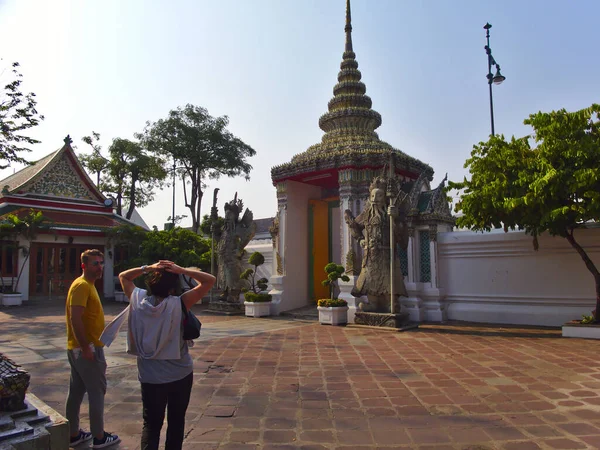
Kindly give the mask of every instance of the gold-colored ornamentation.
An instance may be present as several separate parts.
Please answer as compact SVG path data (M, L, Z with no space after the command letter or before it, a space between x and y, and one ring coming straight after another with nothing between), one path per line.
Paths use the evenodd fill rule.
M283 275L284 273L283 265L281 256L280 256L279 252L276 252L276 260L277 268L276 268L278 276L279 275Z

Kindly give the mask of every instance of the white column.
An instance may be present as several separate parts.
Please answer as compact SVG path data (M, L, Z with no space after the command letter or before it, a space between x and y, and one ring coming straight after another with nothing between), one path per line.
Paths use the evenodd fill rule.
M429 249L430 253L430 270L431 288L437 288L437 242L431 239L431 233L430 235Z
M268 293L272 295L271 315L278 315L281 311L281 303L284 292L285 274L286 273L285 256L287 243L286 238L287 234L286 230L287 226L287 200L286 183L285 181L276 185L277 192L278 210L277 215L279 219L279 229L277 239L273 251L273 256L272 275L270 281L272 288ZM279 254L283 273L279 274L277 270L278 263L277 258L277 251Z

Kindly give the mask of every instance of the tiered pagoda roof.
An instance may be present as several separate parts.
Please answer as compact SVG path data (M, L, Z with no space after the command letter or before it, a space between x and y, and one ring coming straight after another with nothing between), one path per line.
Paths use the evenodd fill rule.
M304 152L294 156L290 162L272 168L271 173L273 182L296 178L300 175L346 168L379 168L390 162L390 155L393 155L396 171L407 173L416 178L423 172L427 173L427 178L432 179L433 170L430 166L394 148L389 144L380 140L375 130L382 124L381 114L372 109L372 101L366 94L366 87L361 78L352 44L352 34L350 0L346 1L346 23L345 27L346 41L337 84L333 88L334 97L328 102L328 112L320 117L319 126L325 132L321 142L310 147Z

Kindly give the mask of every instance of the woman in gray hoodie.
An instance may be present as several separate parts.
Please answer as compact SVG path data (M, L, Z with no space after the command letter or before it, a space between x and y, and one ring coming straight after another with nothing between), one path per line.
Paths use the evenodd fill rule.
M144 422L141 440L141 450L157 450L166 407L168 408L167 423L166 450L181 450L185 425L185 415L189 402L193 380L193 362L188 350L188 342L183 339L182 302L188 310L208 292L215 282L214 277L197 269L183 268L170 261L161 260L155 264L130 269L120 273L119 277L123 291L130 300L130 306L128 328L128 352L137 355L137 364L142 396ZM196 280L197 285L180 296L175 295L179 290L179 277L182 274ZM147 281L147 291L136 287L132 280L143 274L149 274Z

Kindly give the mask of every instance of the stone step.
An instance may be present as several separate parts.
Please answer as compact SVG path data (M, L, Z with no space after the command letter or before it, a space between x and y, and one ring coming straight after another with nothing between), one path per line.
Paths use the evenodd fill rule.
M34 428L27 425L17 425L12 429L6 430L0 432L0 442L5 441L11 440L26 435L33 434Z
M23 418L30 416L37 416L38 412L38 409L31 405L30 403L26 402L26 408L23 409L18 411L11 412L9 413L10 417L14 420L20 419L25 420L27 420Z
M48 422L50 422L50 420L49 416L44 414L40 412L35 416L27 417L23 418L23 421L29 425L32 426Z
M0 432L7 430L13 429L15 427L14 420L8 416L0 416Z

